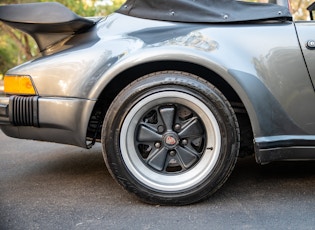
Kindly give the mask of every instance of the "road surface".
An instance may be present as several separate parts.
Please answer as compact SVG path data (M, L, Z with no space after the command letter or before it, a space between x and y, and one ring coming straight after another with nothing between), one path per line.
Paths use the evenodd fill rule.
M70 146L14 139L7 137L0 131L0 229L53 229L145 229L248 229L315 229L315 162L280 162L262 166L256 164L253 158L241 159L238 163L232 175L226 184L208 200L197 204L181 207L167 207L144 204L131 195L127 193L113 181L107 170L103 161L100 144L90 150Z

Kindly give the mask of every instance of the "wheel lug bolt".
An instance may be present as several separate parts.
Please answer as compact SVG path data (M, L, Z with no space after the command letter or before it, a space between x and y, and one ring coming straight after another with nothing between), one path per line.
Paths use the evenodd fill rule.
M170 156L175 156L176 155L176 151L172 150L170 151L169 152Z
M177 131L181 129L181 125L180 124L176 124L174 128L176 129L174 130L178 130Z
M154 144L155 148L160 148L161 147L161 143L159 142L157 142Z
M187 145L188 143L187 139L183 139L181 142L182 145Z
M164 131L164 126L160 125L160 127L159 125L157 129L159 133L163 133Z

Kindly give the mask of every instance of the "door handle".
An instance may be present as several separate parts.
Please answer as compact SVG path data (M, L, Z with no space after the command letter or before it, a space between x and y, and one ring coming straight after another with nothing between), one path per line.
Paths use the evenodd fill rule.
M306 45L306 48L311 49L315 49L315 41L313 40L309 40Z

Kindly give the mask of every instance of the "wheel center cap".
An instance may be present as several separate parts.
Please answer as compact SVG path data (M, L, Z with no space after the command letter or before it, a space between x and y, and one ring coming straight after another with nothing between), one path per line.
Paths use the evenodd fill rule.
M175 138L171 136L167 136L165 140L166 144L170 145L174 145L176 143L176 139Z
M173 134L166 134L164 137L164 142L166 146L173 147L178 144L178 140L177 136L176 136Z

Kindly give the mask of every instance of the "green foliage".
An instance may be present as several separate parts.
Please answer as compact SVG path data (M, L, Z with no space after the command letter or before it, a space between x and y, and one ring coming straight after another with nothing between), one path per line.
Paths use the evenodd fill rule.
M0 49L0 69L4 69L4 70L8 69L15 64L14 59L12 56L12 54L7 50L9 49ZM4 75L2 74L4 73L0 73L0 76Z
M4 35L1 35L1 32L0 35L2 39L0 41L0 70L4 70L9 68L15 64L17 60L16 59L14 56L12 51L14 50L14 45L12 45L11 41L8 36ZM0 75L2 73L4 73L0 71Z

